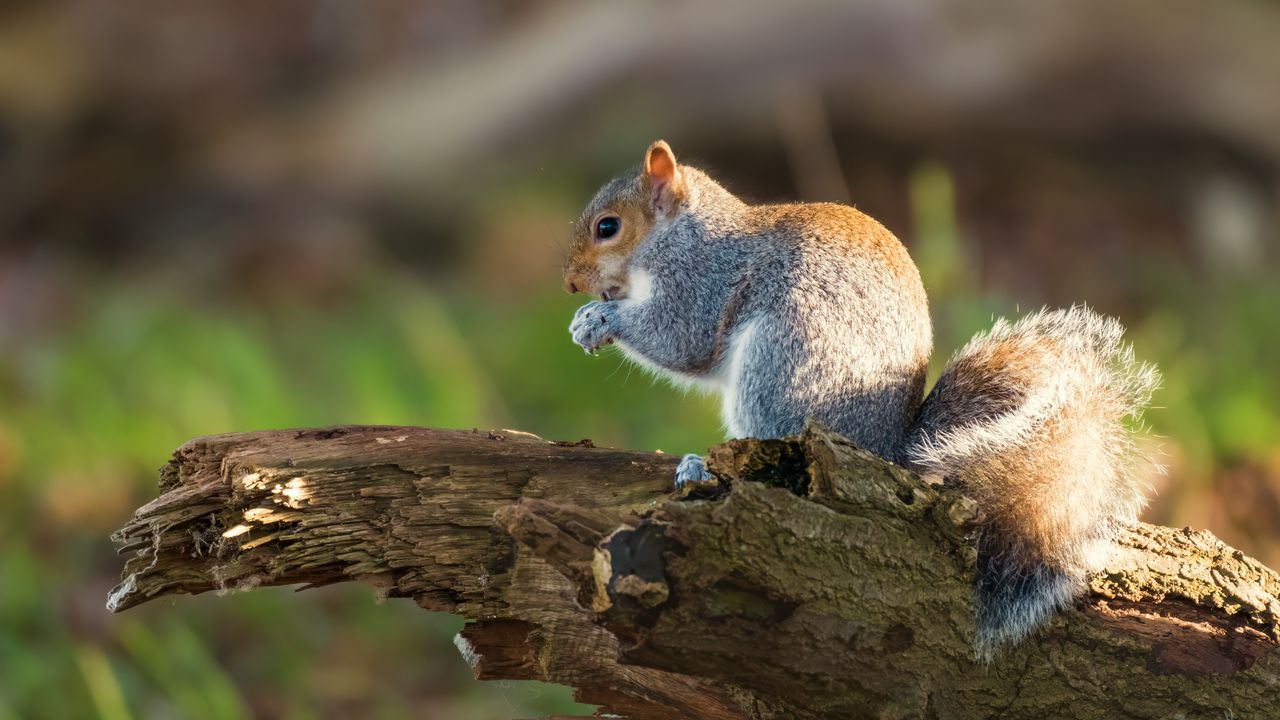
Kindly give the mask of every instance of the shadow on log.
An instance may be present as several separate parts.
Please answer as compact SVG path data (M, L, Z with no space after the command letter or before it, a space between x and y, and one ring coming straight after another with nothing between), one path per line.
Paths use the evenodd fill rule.
M1038 634L982 668L970 652L974 504L949 488L933 486L817 427L788 440L737 440L712 448L708 459L718 482L683 497L670 492L676 457L546 441L524 433L352 426L313 430L256 432L198 438L179 448L161 474L161 494L112 537L127 558L122 580L107 600L114 612L169 594L358 580L381 593L472 619L456 643L480 679L537 679L572 685L581 701L602 705L599 712L638 718L945 718L1280 717L1280 576L1206 533L1139 524L1122 538L1091 582L1091 593Z

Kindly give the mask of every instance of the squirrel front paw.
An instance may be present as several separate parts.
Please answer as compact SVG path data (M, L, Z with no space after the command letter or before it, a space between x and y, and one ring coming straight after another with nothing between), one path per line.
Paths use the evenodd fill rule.
M713 480L712 475L707 471L704 458L695 454L688 454L683 457L676 470L675 487L681 489L690 483L699 483Z
M587 353L592 354L601 347L613 342L618 312L618 303L611 301L593 301L583 306L577 311L569 328L573 341L584 349Z

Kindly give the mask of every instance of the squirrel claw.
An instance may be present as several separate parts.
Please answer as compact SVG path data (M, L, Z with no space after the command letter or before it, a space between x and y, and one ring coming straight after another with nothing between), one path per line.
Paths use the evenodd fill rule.
M707 482L713 480L712 475L707 471L704 458L696 454L687 454L682 459L676 470L675 485L677 490L685 488L688 484Z

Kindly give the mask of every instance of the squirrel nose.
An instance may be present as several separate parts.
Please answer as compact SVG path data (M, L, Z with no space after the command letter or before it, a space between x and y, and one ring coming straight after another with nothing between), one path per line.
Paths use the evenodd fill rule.
M564 288L568 294L575 294L579 291L573 280L566 279L564 284Z

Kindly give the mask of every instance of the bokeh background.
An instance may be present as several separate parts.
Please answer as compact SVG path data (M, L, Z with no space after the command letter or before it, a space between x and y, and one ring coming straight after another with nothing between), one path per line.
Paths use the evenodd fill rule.
M558 272L571 221L599 183L635 163L657 136L752 200L841 200L880 219L908 243L931 294L939 361L995 316L1084 301L1125 321L1140 356L1159 363L1167 379L1148 420L1162 439L1168 470L1146 520L1205 528L1275 567L1280 564L1280 42L1280 4L1272 0L791 2L748 5L704 1L623 3L443 0L226 2L11 0L0 7L0 718L404 717L501 718L584 711L565 688L529 683L475 683L450 643L461 622L353 587L177 598L111 617L102 607L121 565L106 537L155 492L155 472L178 443L206 433L352 422L525 429L545 436L672 452L698 451L721 438L713 402L659 386L612 354L585 358L564 332L578 299L562 295Z

